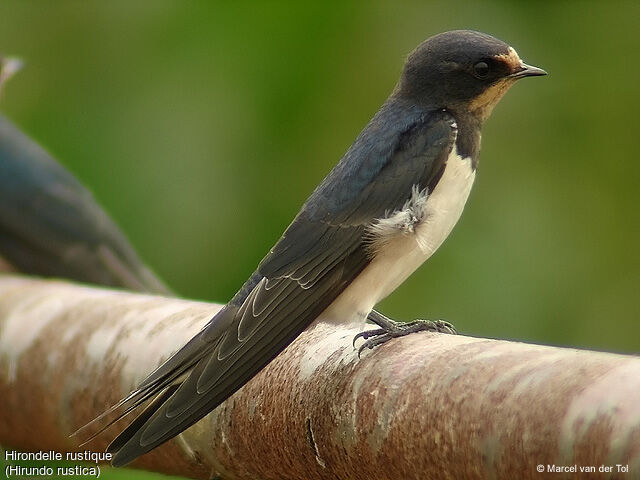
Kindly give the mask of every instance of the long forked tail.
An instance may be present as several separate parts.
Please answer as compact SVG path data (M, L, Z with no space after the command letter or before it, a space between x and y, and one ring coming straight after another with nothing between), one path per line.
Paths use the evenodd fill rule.
M112 453L118 450L128 441L129 441L142 426L180 386L176 384L169 387L161 393L146 407L142 413L137 416L133 422L112 441L107 450Z
M126 436L126 431L135 432L134 425L140 425L154 413L165 400L171 396L180 385L188 373L199 360L214 348L216 343L207 347L202 340L202 335L198 334L183 347L176 352L145 378L135 390L92 420L75 431L71 436L80 438L91 427L102 422L106 418L118 411L116 416L103 425L89 436L83 439L80 446L87 444L111 426L127 416L150 399L154 398L151 402L134 422L117 437Z

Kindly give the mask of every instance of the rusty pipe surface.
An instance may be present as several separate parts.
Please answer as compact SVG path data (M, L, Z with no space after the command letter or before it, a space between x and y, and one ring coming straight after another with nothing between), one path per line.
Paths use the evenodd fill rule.
M555 478L640 478L640 361L639 357L432 333L413 334L365 352L359 361L351 344L354 328L319 325L305 332L253 380L212 413L172 441L140 458L134 467L195 478L262 479L541 479L537 466L575 468L577 472L549 475ZM101 451L122 425L112 427L91 443L81 448L69 434L127 394L148 372L193 336L218 309L219 305L110 290L2 274L0 278L0 445L24 450ZM610 466L610 473L582 474L580 468ZM616 471L616 464L629 469L628 473Z

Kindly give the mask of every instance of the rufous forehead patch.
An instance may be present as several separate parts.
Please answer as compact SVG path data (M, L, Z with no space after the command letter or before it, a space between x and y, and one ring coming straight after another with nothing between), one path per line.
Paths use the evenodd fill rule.
M522 62L519 56L515 50L511 47L509 47L508 52L504 54L500 55L496 55L494 58L505 63L511 71L514 71L521 67Z

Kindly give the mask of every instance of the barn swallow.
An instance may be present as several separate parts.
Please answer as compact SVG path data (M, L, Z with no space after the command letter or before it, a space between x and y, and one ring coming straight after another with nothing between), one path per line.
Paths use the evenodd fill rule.
M0 115L0 269L8 269L35 275L62 277L84 282L161 294L169 294L169 289L143 263L122 232L95 200L92 194L67 170L39 145L28 137L7 119ZM22 67L22 61L14 57L0 57L0 97L5 83Z
M126 408L119 418L152 398L148 406L107 448L114 455L112 464L120 467L174 437L213 410L248 381L308 327L318 321L333 324L373 321L381 328L360 334L370 348L390 338L417 330L454 331L448 323L422 321L404 328L373 310L375 305L393 291L440 247L460 217L474 181L478 164L481 126L508 89L520 78L547 74L543 70L523 63L514 49L494 37L474 31L451 31L428 38L409 55L396 87L341 160L313 192L287 229L235 296L207 324L204 329L153 372L134 391L113 408Z
M61 277L89 283L168 295L169 290L143 263L125 236L82 184L47 152L0 114L0 265L4 264L13 270L34 275Z

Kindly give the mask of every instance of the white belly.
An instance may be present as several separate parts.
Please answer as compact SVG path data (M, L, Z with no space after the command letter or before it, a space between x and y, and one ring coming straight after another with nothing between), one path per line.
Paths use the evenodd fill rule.
M414 198L405 205L405 209L394 213L378 222L372 229L372 247L375 252L375 257L365 269L323 313L317 321L339 323L359 321L363 322L376 304L394 290L425 261L432 255L447 237L460 217L470 192L475 177L470 158L461 158L454 147L441 178L432 192L425 197L417 198L414 191ZM415 223L408 223L406 219L413 219Z

